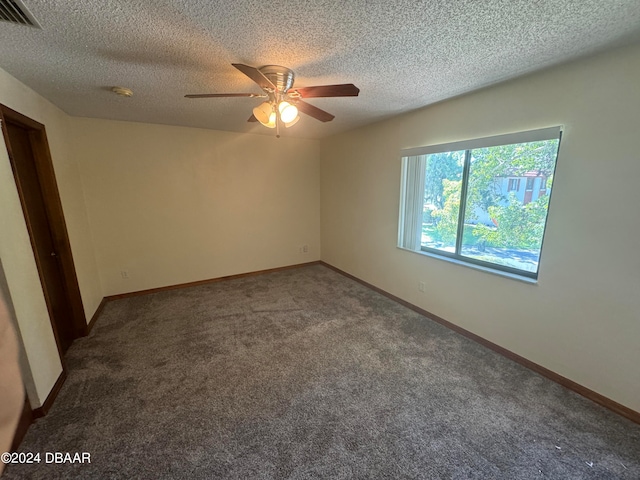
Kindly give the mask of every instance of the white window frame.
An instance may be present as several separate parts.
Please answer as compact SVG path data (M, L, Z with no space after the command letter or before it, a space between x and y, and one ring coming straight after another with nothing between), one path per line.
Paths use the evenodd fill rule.
M539 273L546 230L546 221L536 273L462 256L459 252L462 239L458 239L455 253L433 249L422 248L420 237L422 225L422 200L424 193L424 186L427 155L446 152L467 151L462 182L462 194L458 223L463 222L459 217L464 214L466 199L466 189L469 173L469 152L474 149L547 140L559 140L558 153L563 130L563 126L558 126L527 131L428 146L405 149L401 150L402 168L398 238L398 248L443 259L482 270L528 281L536 281ZM422 184L422 194L418 193ZM463 234L459 230L458 237Z

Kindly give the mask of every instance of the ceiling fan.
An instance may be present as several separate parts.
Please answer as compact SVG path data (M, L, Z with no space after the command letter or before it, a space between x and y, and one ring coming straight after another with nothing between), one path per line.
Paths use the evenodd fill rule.
M293 87L295 75L291 69L276 65L268 65L258 68L242 64L231 64L236 68L253 80L265 92L261 94L248 93L194 94L185 95L186 98L246 97L267 99L263 103L253 109L253 114L247 121L252 122L259 122L269 128L275 128L277 138L281 124L288 128L294 125L299 119L299 111L325 123L334 119L333 115L302 100L304 98L358 96L359 90L354 84L346 84L300 87Z

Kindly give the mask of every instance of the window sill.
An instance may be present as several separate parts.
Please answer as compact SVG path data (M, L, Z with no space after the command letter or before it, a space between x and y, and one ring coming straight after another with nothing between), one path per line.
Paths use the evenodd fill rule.
M494 269L468 262L463 261L458 259L440 255L422 250L418 251L397 246L398 249L432 258L461 266L481 271L487 273L508 278L532 285L538 285L538 280L536 279L512 273Z

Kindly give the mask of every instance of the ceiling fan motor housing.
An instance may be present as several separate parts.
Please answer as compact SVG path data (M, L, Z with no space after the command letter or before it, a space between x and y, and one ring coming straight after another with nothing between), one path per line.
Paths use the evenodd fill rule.
M294 72L290 69L282 66L274 65L266 65L258 69L261 73L271 81L276 86L278 93L284 93L293 86L294 80Z

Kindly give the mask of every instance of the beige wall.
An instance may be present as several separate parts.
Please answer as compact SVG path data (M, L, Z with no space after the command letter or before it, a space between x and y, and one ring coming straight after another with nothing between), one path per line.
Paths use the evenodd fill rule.
M45 125L48 137L87 320L91 318L104 295L113 294L318 260L320 255L319 208L319 142L173 127L73 118L0 69L0 102ZM30 369L27 378L31 402L35 408L42 404L62 370L5 145L0 141L0 253ZM128 270L130 279L122 279L120 271ZM308 253L300 253L300 246L308 245Z
M4 140L0 138L0 234L0 253L16 315L34 383L30 388L30 402L37 408L45 399L62 370L23 215ZM55 106L0 69L0 103L5 105L45 125L72 249L85 311L88 320L93 315L102 297L84 204L84 200L77 166L69 155L69 117Z
M640 164L638 138L640 127L640 46L622 49L519 79L326 140L321 145L321 199L322 259L333 265L621 403L640 412L640 255L637 248L640 235ZM400 149L442 143L565 124L552 197L538 285L531 285L396 248L400 177ZM419 293L417 285L425 281L426 293Z
M319 141L223 132L190 128L79 118L73 118L71 124L74 137L74 154L80 166L98 264L105 295L134 291L318 260L320 255ZM304 255L298 247L307 244L309 252ZM121 271L128 271L129 279L122 279Z

